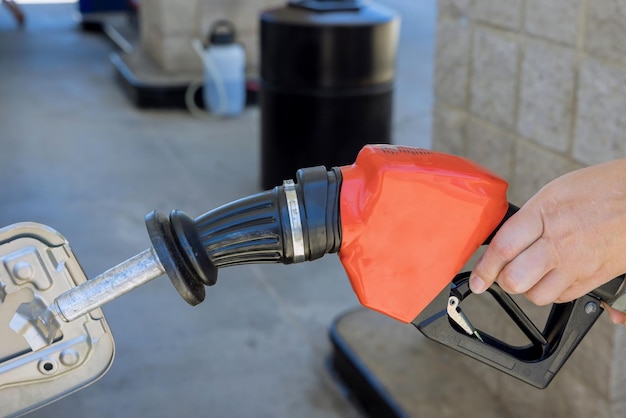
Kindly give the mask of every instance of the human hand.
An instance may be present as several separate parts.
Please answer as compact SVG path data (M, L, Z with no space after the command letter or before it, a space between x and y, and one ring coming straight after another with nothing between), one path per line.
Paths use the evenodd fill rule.
M474 293L482 293L495 281L506 291L512 294L524 294L532 302L538 305L565 302L578 298L626 271L626 158L589 167L564 175L549 183L534 196L514 215L504 223L476 265L470 279L470 287ZM610 308L608 312L613 322L626 324L626 315Z
M613 323L618 324L626 325L626 313L617 310L612 308L605 303L603 301L602 306L606 311L609 316L609 317Z

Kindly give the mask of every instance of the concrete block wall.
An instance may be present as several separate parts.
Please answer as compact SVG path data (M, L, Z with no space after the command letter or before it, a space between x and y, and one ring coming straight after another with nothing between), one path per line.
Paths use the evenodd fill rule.
M244 45L246 52L247 72L252 75L257 73L259 56L258 15L262 10L287 4L282 0L143 0L140 7L141 30L141 45L145 52L167 73L202 73L202 63L191 47L191 40L197 38L205 41L212 25L217 21L223 19L232 21L237 29L237 40Z
M626 0L438 0L439 12L437 31L433 133L433 149L466 156L490 168L509 181L509 201L521 205L545 184L559 175L588 165L626 156ZM482 381L508 405L512 416L626 417L626 363L624 359L626 331L602 317L547 390L537 390L472 361L461 360L465 367L480 377ZM486 304L478 318L505 335L511 327L494 320L495 311Z
M141 47L159 66L164 72L176 74L183 73L202 73L202 64L199 58L191 46L191 39L200 37L199 26L199 13L201 4L201 0L144 0L141 4L140 11Z

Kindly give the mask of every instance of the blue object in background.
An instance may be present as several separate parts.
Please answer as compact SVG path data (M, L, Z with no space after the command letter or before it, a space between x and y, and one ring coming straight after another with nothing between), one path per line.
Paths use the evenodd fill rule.
M130 9L129 0L79 0L79 10L81 14L97 13L106 12L111 12L126 11Z

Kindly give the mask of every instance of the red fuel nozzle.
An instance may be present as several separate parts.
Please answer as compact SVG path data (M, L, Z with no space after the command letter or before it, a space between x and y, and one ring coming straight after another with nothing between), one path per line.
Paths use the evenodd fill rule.
M357 295L363 305L407 323L412 321L450 282L476 250L499 224L508 208L506 196L507 183L483 167L464 158L426 150L397 146L381 145L364 147L352 166L341 167L343 178L340 199L342 242L339 255Z
M193 220L180 211L173 211L169 217L155 213L148 215L147 224L156 253L179 292L192 305L204 299L204 286L215 283L218 268L247 263L292 263L317 259L327 253L337 252L359 299L363 305L407 323L412 321L454 277L469 258L499 224L507 210L506 182L481 166L461 157L414 148L386 145L364 146L353 165L330 170L320 167L298 170L295 183L290 180L271 190L224 205Z
M405 322L411 322L454 277L461 267L499 224L507 210L506 182L482 167L463 158L414 148L381 145L363 147L354 165L328 170L322 166L297 171L295 182L289 180L271 190L232 202L193 219L181 211L172 211L168 217L155 211L145 217L153 248L103 274L86 286L80 286L56 301L57 310L68 320L116 298L165 272L183 298L194 306L205 298L205 286L216 283L218 268L249 263L292 263L313 260L337 251L358 297L363 305Z

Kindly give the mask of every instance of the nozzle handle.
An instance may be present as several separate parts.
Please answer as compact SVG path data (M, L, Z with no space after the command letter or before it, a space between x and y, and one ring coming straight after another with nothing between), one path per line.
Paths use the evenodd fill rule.
M623 295L624 275L615 278L599 288L571 302L552 305L546 324L540 330L510 296L495 283L487 291L521 331L528 339L529 344L522 346L515 346L499 340L482 330L478 330L481 340L459 329L447 314L448 297L455 296L461 302L472 295L469 285L469 271L459 274L412 323L427 337L480 361L538 388L546 388L602 313L601 302L613 303ZM484 243L489 243L499 228L519 209L510 203L509 209L499 226Z
M529 340L529 345L514 346L500 340L479 329L481 340L460 330L449 318L446 310L450 294L459 295L463 298L470 296L469 283L469 272L458 274L451 286L442 292L413 323L423 334L429 338L538 388L544 388L548 386L601 314L600 300L591 295L586 295L571 302L553 305L545 327L541 330L536 327L518 306L511 297L494 284L488 291Z

